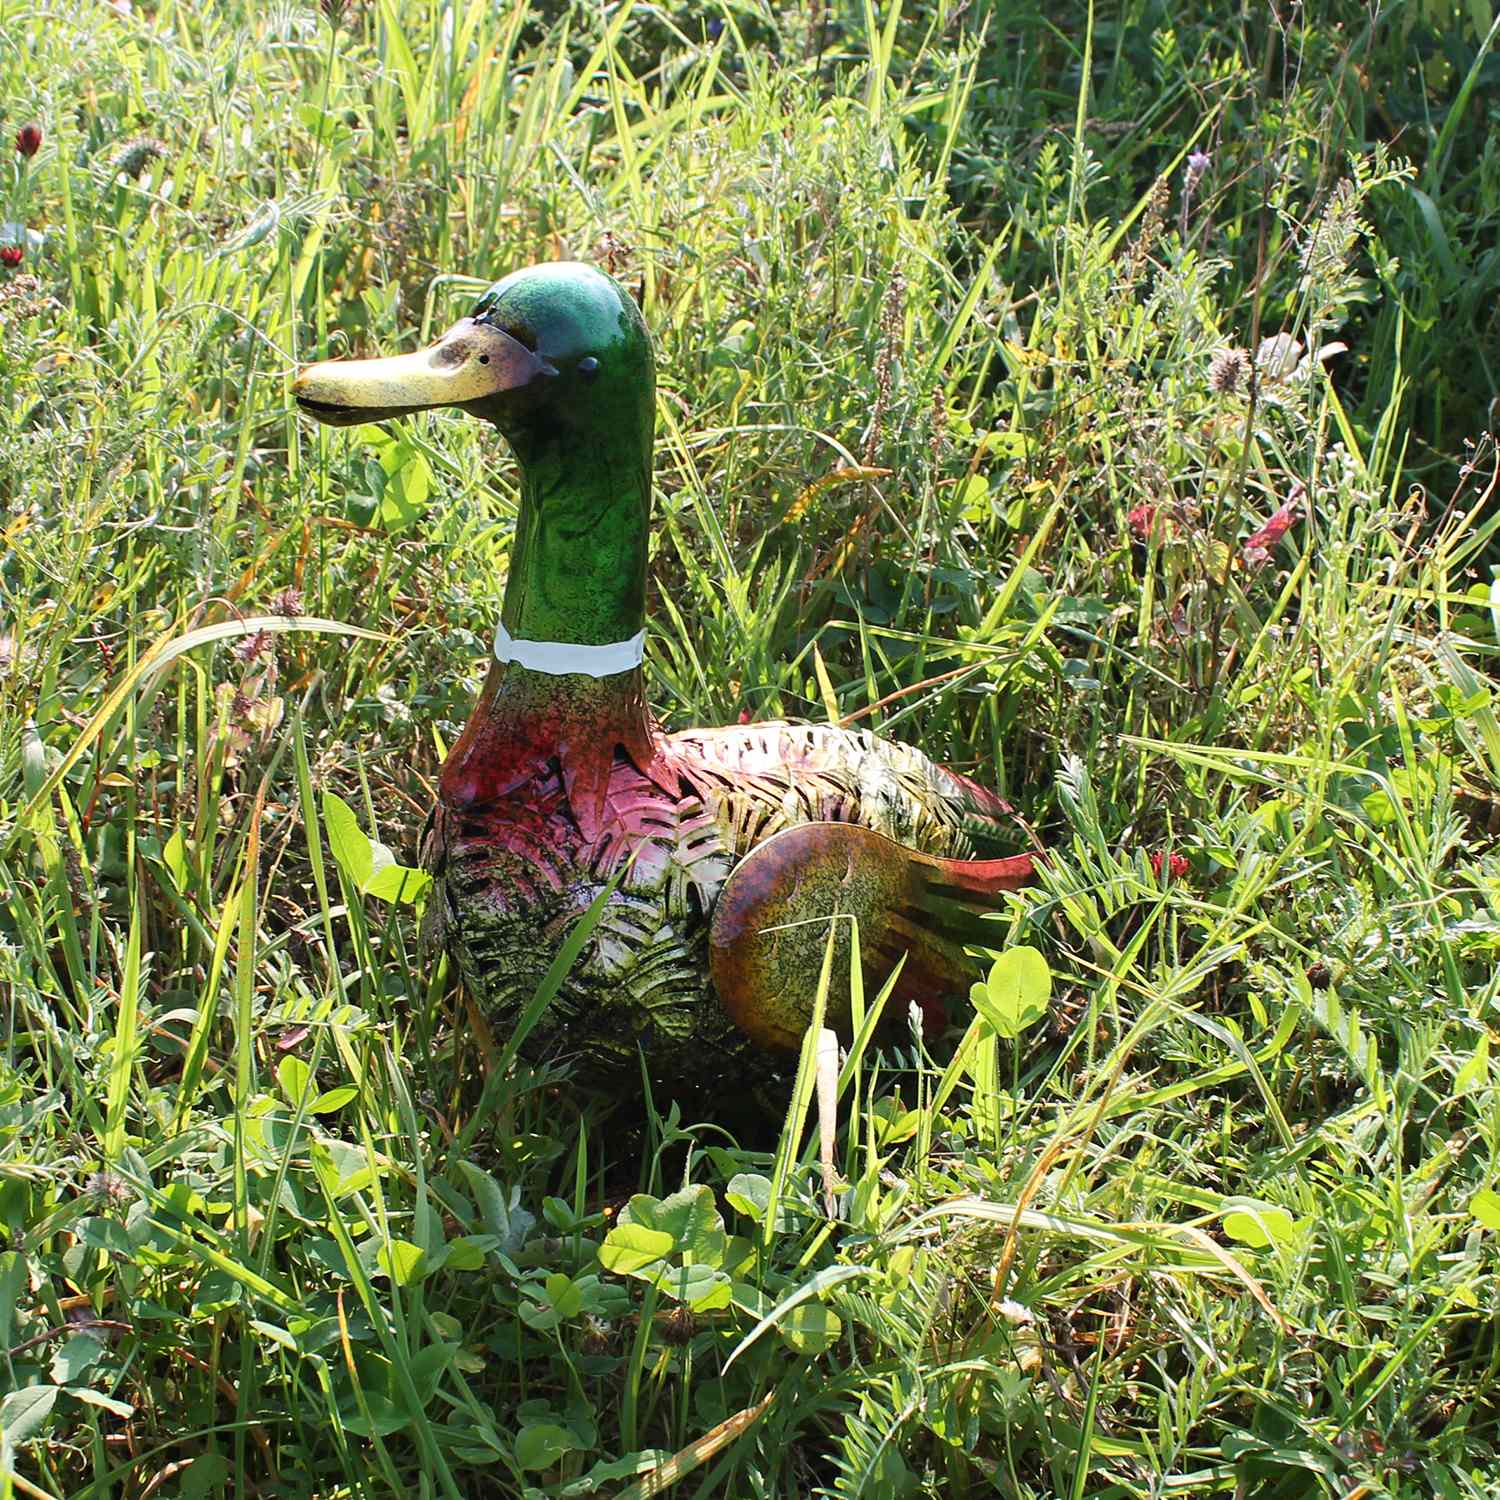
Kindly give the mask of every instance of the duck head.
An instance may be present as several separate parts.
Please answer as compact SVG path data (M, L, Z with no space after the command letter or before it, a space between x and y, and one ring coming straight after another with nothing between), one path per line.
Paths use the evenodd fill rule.
M635 302L609 276L581 263L547 263L514 272L488 289L472 310L426 350L398 357L316 363L297 377L292 391L302 409L326 424L353 425L448 405L493 422L507 438L521 466L521 504L502 614L506 634L530 642L602 645L633 639L643 626L655 401L652 347Z
M654 374L650 340L635 302L607 275L582 263L555 262L519 270L490 286L471 311L426 349L412 354L364 360L331 360L312 365L299 375L291 390L301 409L326 424L344 427L441 407L457 407L494 423L508 436L522 462L554 433L592 434L622 426L649 434L654 413Z

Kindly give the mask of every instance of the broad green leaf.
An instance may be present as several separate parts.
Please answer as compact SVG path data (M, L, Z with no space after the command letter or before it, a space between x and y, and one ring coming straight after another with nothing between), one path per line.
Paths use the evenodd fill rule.
M426 461L419 451L411 450L411 455L395 472L388 475L381 498L380 520L389 532L400 532L420 519L425 510L431 486L431 473Z
M425 1405L435 1395L443 1373L453 1362L461 1347L457 1342L438 1341L428 1344L411 1358L408 1368L408 1373L420 1401Z
M1488 1062L1490 1049L1488 1033L1481 1033L1472 1056L1458 1071L1454 1078L1453 1091L1455 1096L1463 1094L1487 1082L1489 1074Z
M830 1308L819 1302L809 1301L792 1308L777 1324L778 1332L789 1345L800 1353L810 1355L823 1353L837 1340L842 1330L841 1320Z
M445 1269L463 1272L481 1270L485 1264L488 1250L499 1247L494 1236L462 1236L449 1242L446 1248L448 1252L444 1265Z
M459 1164L487 1227L499 1240L501 1249L507 1252L519 1249L525 1240L525 1236L535 1224L535 1215L519 1207L520 1189L514 1186L506 1190L488 1173L467 1160L460 1160Z
M659 1200L644 1194L635 1195L620 1215L619 1225L638 1225L670 1235L675 1253L691 1256L696 1261L716 1265L722 1260L726 1237L722 1218L715 1205L712 1189L703 1184L695 1184Z
M340 1409L339 1420L343 1426L359 1437L390 1436L411 1424L413 1417L406 1407L380 1391L367 1388L364 1393L364 1402L369 1414L368 1419L351 1400L349 1405Z
M345 801L334 793L324 792L323 811L330 847L337 862L357 889L363 890L373 871L374 859L371 841L361 829L353 811Z
M79 1332L70 1336L59 1346L50 1363L50 1374L55 1384L69 1385L105 1355L106 1347L101 1340L86 1332Z
M129 1419L135 1415L135 1408L127 1402L112 1397L86 1386L68 1386L63 1388L65 1393L86 1404L97 1407L118 1417Z
M311 1076L311 1070L305 1062L293 1056L288 1056L283 1058L276 1068L276 1077L284 1096L292 1107L296 1108L306 1093Z
M568 1429L556 1423L536 1423L522 1428L516 1438L514 1454L516 1464L523 1470L544 1470L553 1467L561 1457L579 1446L576 1436Z
M389 1276L395 1285L405 1286L421 1280L424 1269L425 1253L419 1246L401 1239L391 1239L388 1244L381 1245L376 1258L379 1270Z
M345 1084L320 1094L307 1106L308 1114L319 1115L336 1112L357 1096L357 1088Z
M395 901L409 905L414 904L425 895L432 884L432 876L426 871L403 866L393 862L376 869L363 888L366 894L381 899Z
M653 1278L653 1282L663 1293L697 1311L729 1307L732 1299L732 1284L724 1273L710 1266L694 1263L661 1271Z
M972 986L971 997L977 1010L998 1035L1012 1039L1045 1017L1051 994L1051 973L1045 957L1034 947L1020 946L1006 951L995 961L985 982Z
M899 1095L885 1095L876 1101L869 1112L877 1145L886 1146L897 1144L916 1135L922 1121L922 1111L906 1108Z
M227 1493L230 1470L228 1461L222 1454L206 1453L193 1458L189 1468L177 1478L181 1500L202 1500Z
M726 1201L735 1209L758 1223L762 1220L769 1204L771 1184L769 1178L757 1173L738 1173L731 1180L725 1192Z
M1470 1212L1484 1227L1493 1231L1500 1231L1500 1193L1487 1188L1477 1191L1470 1201Z
M12 1447L27 1443L40 1432L56 1401L59 1389L54 1385L26 1387L12 1392L0 1400L0 1430Z
M570 1277L560 1271L548 1275L544 1283L545 1292L549 1301L562 1319L575 1316L582 1307L583 1293Z
M176 828L163 849L163 862L180 891L185 890L187 883L187 852L186 843L181 828Z
M1229 1207L1223 1218L1224 1232L1237 1242L1257 1248L1287 1244L1293 1236L1295 1224L1293 1217L1286 1209L1248 1198L1229 1199Z
M16 1311L22 1304L22 1294L28 1282L27 1262L18 1251L8 1251L0 1255L0 1345L8 1345L12 1342Z
M633 1274L668 1257L675 1250L675 1241L671 1234L636 1223L621 1223L609 1232L597 1252L599 1263L607 1270L620 1274Z

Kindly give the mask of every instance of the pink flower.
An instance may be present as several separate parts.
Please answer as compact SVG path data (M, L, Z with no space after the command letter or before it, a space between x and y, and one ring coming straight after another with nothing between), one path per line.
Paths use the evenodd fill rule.
M12 268L21 264L24 255L23 246L16 244L0 246L0 264Z
M1157 524L1158 506L1144 502L1127 513L1127 524L1131 532L1142 541L1148 540Z
M1190 873L1189 861L1183 856L1174 852L1155 851L1149 855L1150 864L1158 880L1162 880L1164 869L1166 873L1165 878L1169 881L1185 877Z
M1299 504L1306 492L1300 481L1294 488L1286 503L1279 507L1265 523L1244 542L1241 555L1243 566L1252 571L1257 571L1269 562L1272 551L1299 517Z

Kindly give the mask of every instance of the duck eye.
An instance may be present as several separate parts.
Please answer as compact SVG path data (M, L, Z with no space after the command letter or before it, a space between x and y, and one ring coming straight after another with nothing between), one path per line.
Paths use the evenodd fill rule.
M593 356L586 356L578 362L577 369L579 374L586 380L591 380L597 375L599 368L599 360Z

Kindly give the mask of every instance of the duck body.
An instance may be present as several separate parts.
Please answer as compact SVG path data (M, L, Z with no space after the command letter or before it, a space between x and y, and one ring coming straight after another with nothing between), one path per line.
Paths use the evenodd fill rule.
M571 1059L584 1072L602 1077L629 1075L641 1053L653 1078L733 1082L776 1068L786 1043L738 1025L715 991L709 935L721 892L748 855L783 830L846 823L932 855L961 860L975 853L985 831L1004 827L1006 805L971 781L934 764L919 752L859 730L765 722L652 736L648 775L620 745L603 779L602 812L578 814L556 754L472 798L463 777L463 745L450 760L423 862L435 873L441 935L496 1033L506 1035L529 1003L557 950L600 893L617 880L587 946L527 1041L530 1056Z
M587 1076L634 1080L641 1065L671 1093L752 1089L781 1070L811 1017L830 926L838 949L833 973L848 975L853 923L873 979L900 959L906 994L956 988L966 976L962 947L976 936L971 918L1031 873L1027 857L995 858L1010 812L1000 798L909 747L841 727L766 723L662 733L647 706L641 669L654 403L651 345L633 301L606 276L586 266L560 264L523 270L492 287L473 312L421 355L315 365L293 387L305 410L337 425L455 404L500 426L521 463L521 504L494 656L472 717L446 760L422 857L436 877L434 925L497 1036L510 1034L567 938L603 891L609 893L590 937L522 1046L532 1060L566 1059ZM847 985L832 996L830 1014L848 1024Z

